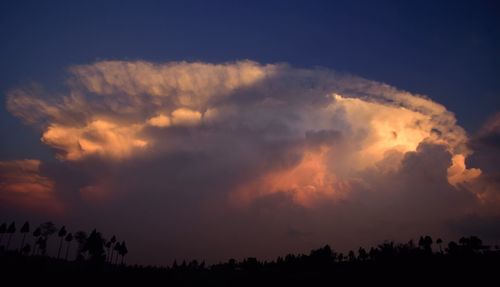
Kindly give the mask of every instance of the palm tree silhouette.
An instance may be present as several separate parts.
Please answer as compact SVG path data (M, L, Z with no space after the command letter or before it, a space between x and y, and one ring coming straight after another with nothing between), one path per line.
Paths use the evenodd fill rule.
M72 233L68 233L65 238L65 240L67 243L67 247L65 259L66 261L68 260L68 256L69 252L70 244L73 239Z
M41 234L43 238L44 239L40 240L40 249L42 250L42 254L45 255L47 252L47 242L50 235L54 234L57 230L57 229L53 223L49 221L40 225L41 233Z
M38 229L37 227L33 233L34 238L35 236L35 241L33 251L33 255L37 255L36 254L38 243L39 240L38 240L41 235L41 229L39 226Z
M2 242L4 234L5 234L7 229L7 225L6 223L2 223L0 226L0 243Z
M107 260L108 262L112 262L113 248L112 250L111 247L114 247L114 245L116 241L116 237L117 236L113 235L109 242L106 243L107 253ZM110 249L111 249L111 252L110 254Z
M41 250L41 254L42 256L46 255L47 249L47 238L43 236L39 236L36 243L39 247L39 250Z
M86 232L82 231L77 231L79 232L76 232L74 237L78 244L77 253L77 259L79 260L83 258L82 252L83 252L84 247L87 240L87 236Z
M12 236L15 232L16 231L15 222L12 222L7 229L7 234L8 232L9 236L6 249L7 251L9 248Z
M105 259L104 254L104 244L105 240L103 238L101 234L94 229L86 240L83 251L85 251L89 253L90 259L96 262L100 261Z
M20 247L16 251L20 255L28 256L47 255L48 240L52 234L57 233L60 238L59 247L57 255L57 259L61 259L61 251L63 251L63 240L67 242L65 256L65 260L68 261L69 251L74 238L78 243L77 261L82 260L89 260L95 263L108 261L112 264L118 264L118 257L121 256L121 264L123 265L125 261L125 257L128 253L128 249L125 242L126 241L118 242L114 234L108 242L103 238L102 234L95 229L88 235L84 231L79 231L74 234L67 232L66 227L62 226L59 231L53 223L49 221L39 225L32 233L34 240L34 244L26 244L26 237L30 230L30 225L27 220L20 229L20 233L23 235ZM6 233L8 234L7 251L17 229L14 221L10 224L4 223L0 225L1 241ZM5 250L5 246L2 246L2 250ZM115 252L117 258L113 257Z
M107 241L105 245L106 249L106 262L109 262L110 251L111 243L112 245L111 241L108 241L108 243Z
M49 221L40 225L41 233L42 235L46 237L51 235L55 233L57 230L57 229L53 223Z
M121 243L119 242L117 242L114 247L113 249L117 252L117 255L115 260L115 264L117 264L118 258L118 254L120 253L121 247ZM112 259L113 261L113 258Z
M120 243L120 249L118 251L122 258L121 261L122 266L124 263L124 256L128 253L128 249L127 249L125 241L122 241L121 245Z
M26 233L28 233L30 230L30 226L28 221L26 221L23 225L20 231L23 235L22 241L20 249L21 253L23 251L24 243L25 243Z
M60 257L60 254L61 250L64 237L67 233L65 226L62 226L58 233L58 235L60 238L60 242L58 252L57 259L61 258Z

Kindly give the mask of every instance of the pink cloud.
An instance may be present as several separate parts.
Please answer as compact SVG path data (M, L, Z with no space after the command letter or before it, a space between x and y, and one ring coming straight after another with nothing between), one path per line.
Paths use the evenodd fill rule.
M40 174L40 169L41 161L32 159L23 159L25 160L3 161L0 162L0 198L7 204L15 207L42 213L56 214L60 214L64 211L64 206L55 195L54 191L55 183L54 181Z

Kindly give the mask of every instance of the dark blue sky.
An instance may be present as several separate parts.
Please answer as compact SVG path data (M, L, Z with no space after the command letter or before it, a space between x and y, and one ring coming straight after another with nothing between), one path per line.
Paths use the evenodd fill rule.
M3 103L7 89L37 81L50 89L62 84L66 67L105 59L165 61L177 60L219 62L247 59L265 63L286 62L297 67L323 66L387 83L414 93L426 94L456 113L460 124L472 133L492 114L500 108L500 5L496 1L166 1L2 1L0 5L0 87ZM3 159L25 157L49 157L50 152L44 147L34 144L39 136L6 112L4 103L0 108L0 129L13 135L3 139L0 155Z

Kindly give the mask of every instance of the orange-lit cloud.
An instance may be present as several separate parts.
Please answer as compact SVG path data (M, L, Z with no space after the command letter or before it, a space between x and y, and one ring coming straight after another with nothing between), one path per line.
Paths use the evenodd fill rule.
M167 127L171 125L171 121L170 118L162 114L159 114L159 115L152 117L147 121L148 123L149 124L153 126L163 128L163 127Z
M448 171L448 180L453 186L466 181L472 181L482 173L479 169L468 169L465 164L465 157L471 153L466 146L467 138L463 129L455 124L455 118L441 106L428 100L410 97L404 94L402 96L402 106L385 103L367 101L356 98L345 98L335 93L333 103L327 108L334 113L342 111L350 124L353 133L366 133L362 140L356 141L357 147L353 151L348 164L350 168L360 170L379 165L390 152L398 152L403 154L415 150L419 144L424 142L444 145L453 156L452 164ZM410 108L403 106L409 103L419 103L417 107ZM426 106L426 110L421 109Z
M129 126L121 125L102 120L95 120L82 127L68 126L64 126L57 124L53 124L48 126L42 137L42 141L58 150L60 158L70 160L77 160L89 155L99 155L112 158L123 158L129 156L134 149L146 148L148 142L136 135L141 128L133 125Z
M74 76L73 85L82 86L87 90L93 93L110 96L121 95L140 98L146 95L156 98L156 103L160 103L165 98L173 98L164 100L173 100L177 105L192 108L200 108L213 98L228 96L234 90L251 85L273 74L276 66L271 65L263 66L251 61L242 61L231 64L218 64L176 62L159 65L147 62L102 61L91 65L78 66L70 68Z
M347 185L336 178L334 174L329 169L327 161L327 154L331 151L329 147L323 146L319 149L304 152L300 161L292 166L271 171L255 181L249 183L245 183L237 189L234 198L237 202L247 204L256 198L276 193L283 193L291 196L293 201L298 204L307 207L311 206L326 199L334 199L342 198L348 190Z
M459 184L473 181L478 178L481 174L481 170L476 168L467 169L465 165L465 156L461 154L453 155L452 161L452 165L448 169L448 180L451 184L455 186Z
M311 206L325 198L335 198L348 192L349 181L368 183L362 174L375 170L382 176L398 170L406 154L416 151L418 146L425 143L444 146L452 159L447 168L446 178L449 184L457 188L466 188L482 176L480 169L466 167L467 159L471 154L466 133L456 122L455 116L442 105L423 96L409 93L384 84L320 69L296 69L285 64L267 65L246 61L219 64L178 62L158 64L141 61L102 61L91 64L71 67L67 95L58 97L48 95L39 88L18 88L9 92L7 106L10 112L26 122L42 129L42 142L56 150L58 159L76 162L82 162L90 158L98 158L105 161L131 161L144 155L170 155L180 153L212 154L217 161L225 159L232 162L260 160L265 167L249 173L248 180L235 185L234 192L249 200L277 193L289 193L297 204ZM338 134L340 139L311 146L307 135L315 131ZM94 194L103 189L91 181L81 189L82 194ZM286 149L293 149L295 158L280 166L273 164L281 157L286 157ZM240 154L225 155L228 151L237 148ZM267 155L267 149L273 148L276 153Z
M0 197L1 201L9 205L28 210L36 211L44 213L61 213L63 210L63 204L55 197L54 190L55 183L50 179L40 174L40 169L41 161L32 159L24 159L26 160L0 161Z
M180 108L175 110L172 112L172 120L173 124L182 126L183 125L187 126L191 126L199 124L201 121L201 116L202 116L200 112L184 108Z

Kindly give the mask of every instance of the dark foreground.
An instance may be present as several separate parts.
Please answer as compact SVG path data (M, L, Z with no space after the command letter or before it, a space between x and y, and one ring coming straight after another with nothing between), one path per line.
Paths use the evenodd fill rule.
M441 285L500 286L500 251L498 247L492 248L483 245L477 237L461 238L460 243L450 242L445 249L434 245L434 249L443 250L433 252L432 241L425 242L425 238L415 245L411 241L405 244L397 244L386 242L368 250L361 248L356 252L350 252L346 255L336 253L328 246L311 251L309 255L288 255L271 262L263 262L253 258L248 258L240 262L234 260L210 266L195 261L177 264L165 268L112 264L90 258L73 261L67 261L46 256L22 255L15 251L1 251L0 256L0 273L3 282L27 283L32 282L43 286L47 284L71 286L75 285L106 284L113 286L120 284L130 284L142 286L227 286L312 286L371 285L378 284L403 286L412 285Z

